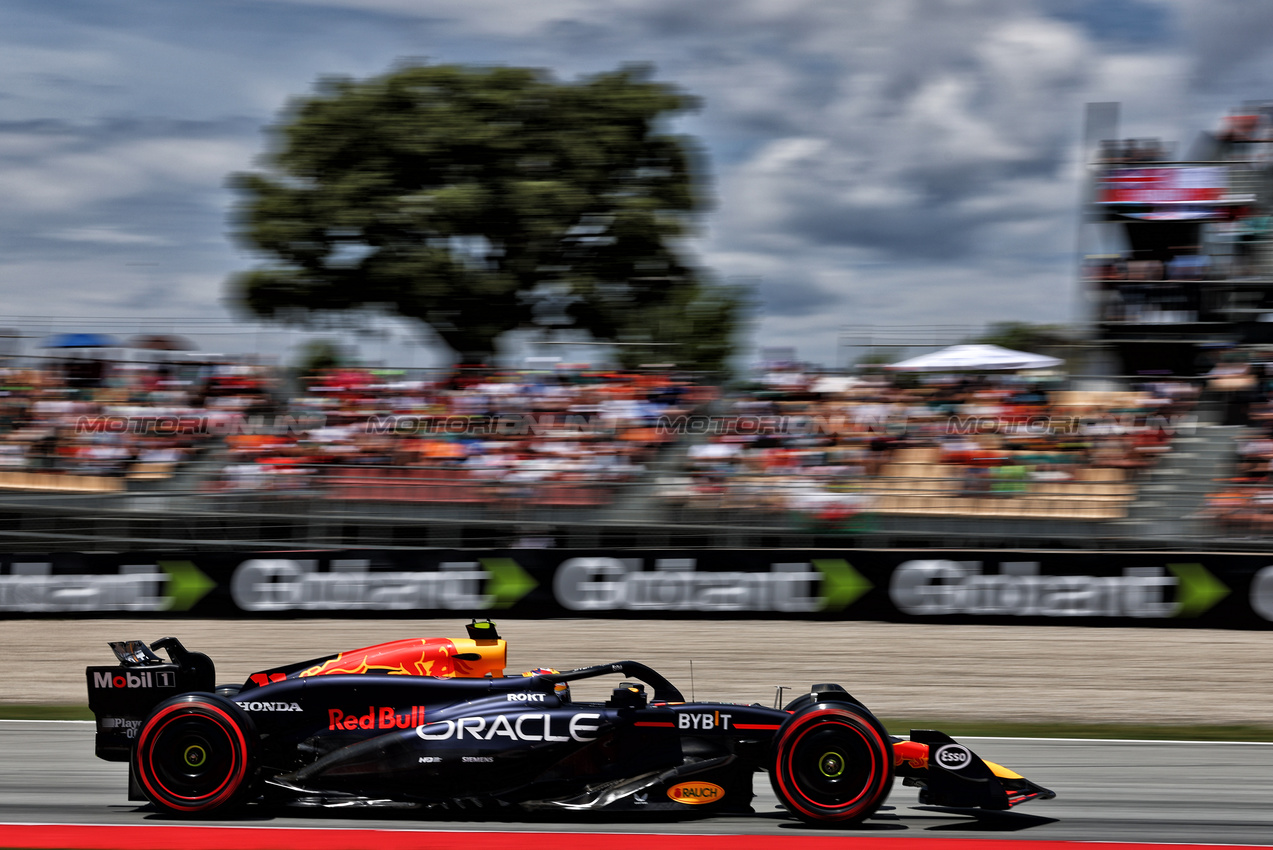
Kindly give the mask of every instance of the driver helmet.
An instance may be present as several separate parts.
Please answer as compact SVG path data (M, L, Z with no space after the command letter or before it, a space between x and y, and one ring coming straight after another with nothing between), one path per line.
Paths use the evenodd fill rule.
M568 682L557 682L554 686L554 691L563 704L570 702L570 694ZM549 674L558 674L560 671L550 668L538 668L525 672L521 676L526 677Z

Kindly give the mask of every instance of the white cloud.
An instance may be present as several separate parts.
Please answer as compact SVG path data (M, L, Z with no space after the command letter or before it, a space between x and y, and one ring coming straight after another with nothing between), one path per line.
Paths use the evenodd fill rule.
M82 227L65 229L47 234L52 238L64 241L95 243L107 245L147 245L158 246L171 244L168 240L158 237L145 234L129 232L116 227L104 226Z
M141 195L148 192L199 189L206 191L219 190L230 171L248 169L256 152L246 140L224 139L149 138L95 145L92 139L81 137L79 145L57 144L45 155L11 156L0 160L0 194L7 202L1 217L21 217L33 213L74 212L89 204ZM34 146L41 137L32 135L27 141Z
M599 11L597 6L584 0L544 0L534 3L527 3L522 0L485 0L475 3L464 0L436 0L430 3L417 0L269 0L275 2L304 6L336 8L442 21L462 24L465 30L491 35L515 37L526 36L534 28L554 21L587 18L589 13Z
M1047 10L1096 10L1092 3L1006 0L753 0L701 5L675 0L443 2L439 0L259 0L250 23L208 6L206 29L185 18L128 22L143 9L128 0L102 0L113 13L31 37L0 33L0 97L18 118L44 121L40 127L0 125L0 240L21 245L25 235L54 235L70 251L160 250L177 268L159 298L154 279L134 269L105 277L93 304L196 312L218 302L223 273L251 262L222 243L226 174L251 167L265 140L253 128L217 126L232 115L270 121L289 96L303 96L321 73L383 73L402 55L428 56L432 61L549 65L563 78L643 59L657 62L658 76L704 98L703 112L687 122L709 147L718 202L695 249L723 277L756 277L774 312L762 321L759 342L790 342L830 360L840 324L975 323L993 319L1053 320L1073 299L1056 293L1073 283L1073 240L1081 168L1077 151L1085 102L1122 101L1124 135L1189 141L1226 107L1262 90L1273 71L1273 49L1265 43L1273 11L1255 4L1160 0L1168 20L1154 42L1123 43ZM72 298L83 270L49 257L44 265L0 266L0 291L22 301L44 294ZM203 211L184 226L204 231L178 239L152 220L168 207ZM140 116L208 123L204 129L106 128ZM269 34L281 35L277 51L256 48ZM28 289L43 274L57 286Z

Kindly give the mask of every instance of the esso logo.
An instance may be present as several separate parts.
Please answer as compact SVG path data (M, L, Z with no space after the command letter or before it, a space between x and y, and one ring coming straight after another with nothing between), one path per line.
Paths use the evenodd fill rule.
M956 744L948 744L939 748L934 757L936 763L949 770L960 770L969 765L973 758L971 753L966 747Z

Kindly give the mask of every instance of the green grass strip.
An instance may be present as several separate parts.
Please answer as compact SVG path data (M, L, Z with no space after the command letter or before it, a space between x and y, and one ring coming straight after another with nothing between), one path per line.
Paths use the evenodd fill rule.
M94 716L87 706L47 705L0 704L0 719L7 720L93 720Z

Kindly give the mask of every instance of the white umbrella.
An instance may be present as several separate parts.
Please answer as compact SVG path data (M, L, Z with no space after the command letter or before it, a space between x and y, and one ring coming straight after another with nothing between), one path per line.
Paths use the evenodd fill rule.
M852 377L834 376L825 376L817 378L810 388L811 392L823 394L835 394L842 393L861 384L860 380Z
M886 366L887 370L924 372L991 370L1025 370L1051 368L1060 365L1063 361L1058 358L1026 352L1016 351L989 344L958 345Z
M696 460L726 458L732 457L741 453L741 447L736 444L724 443L707 443L691 446L688 451L688 457Z

